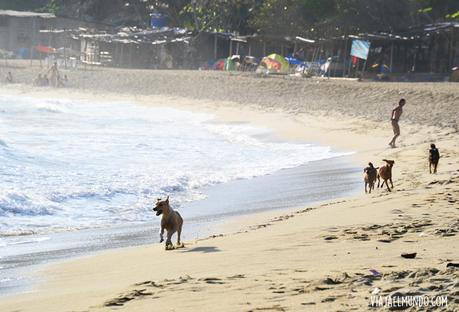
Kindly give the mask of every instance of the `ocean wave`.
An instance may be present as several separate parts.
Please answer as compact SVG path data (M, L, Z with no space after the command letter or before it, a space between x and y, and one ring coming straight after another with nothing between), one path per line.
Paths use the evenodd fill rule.
M48 204L46 199L32 198L24 194L13 192L4 192L0 194L0 216L14 215L27 216L46 216L53 215L58 208Z
M60 113L64 113L68 112L68 109L67 109L65 104L61 102L57 101L43 101L45 102L40 102L35 104L35 107L38 111L50 113L55 113L59 114Z
M7 104L0 107L0 113L10 115L17 115L32 114L37 112L54 113L64 113L69 112L69 107L71 107L71 101L65 100L38 99L28 97L10 96L4 96L1 101Z
M90 200L102 200L107 201L116 196L121 194L126 195L124 194L129 194L136 193L134 190L130 191L124 188L116 189L106 188L101 190L97 191L88 190L68 192L69 193L59 192L55 192L51 193L48 197L50 201L58 203L62 203L71 200L83 200L81 199Z

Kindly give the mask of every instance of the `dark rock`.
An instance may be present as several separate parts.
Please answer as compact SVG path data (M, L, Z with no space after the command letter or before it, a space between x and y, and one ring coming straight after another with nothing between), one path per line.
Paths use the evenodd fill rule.
M416 257L417 253L403 253L402 252L401 257L409 259L414 259Z

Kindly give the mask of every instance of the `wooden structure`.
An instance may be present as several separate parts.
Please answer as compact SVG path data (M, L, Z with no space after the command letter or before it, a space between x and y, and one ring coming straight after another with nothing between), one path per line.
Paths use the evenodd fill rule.
M438 23L424 26L424 28L416 31L416 42L413 48L412 56L413 58L413 71L420 72L445 73L450 72L453 67L459 67L459 22L448 22L446 23Z
M279 36L262 35L254 34L256 35L244 36L235 36L231 37L231 44L229 48L229 54L246 55L254 56L258 58L261 58L267 55L274 53L286 56L294 53L296 47L298 47L298 40L295 38Z
M226 58L230 55L228 50L230 46L231 33L217 32L200 32L198 33L193 33L190 42L190 48L192 52L191 58L195 64L199 66L207 62L211 61L215 61L219 59ZM190 68L196 67L195 65Z
M40 29L52 28L56 18L54 14L6 10L0 10L0 49L11 51L22 57L32 57L33 47L42 43L40 36Z
M167 69L178 68L183 68L188 66L187 61L191 53L189 46L190 37L187 31L175 29L170 29L164 31L152 30L132 31L124 30L115 34L103 33L83 33L74 38L80 42L81 61L86 64L113 66L117 67L154 69L161 68Z
M234 55L253 56L259 59L273 53L293 57L317 68L327 62L329 63L327 75L341 77L355 76L364 73L368 74L403 75L409 73L433 73L444 74L459 66L459 23L450 22L424 26L401 35L389 33L357 34L350 34L338 37L309 39L298 36L290 37L263 35L256 35L241 36L229 33L209 32L192 33L184 29L169 28L165 29L147 29L127 28L119 30L97 31L80 28L76 31L61 30L68 35L60 39L57 31L53 34L54 38L48 45L57 48L64 46L79 52L82 62L88 64L135 68L197 68L206 63L211 64L216 60ZM368 60L351 63L350 52L353 40L366 40L371 42Z

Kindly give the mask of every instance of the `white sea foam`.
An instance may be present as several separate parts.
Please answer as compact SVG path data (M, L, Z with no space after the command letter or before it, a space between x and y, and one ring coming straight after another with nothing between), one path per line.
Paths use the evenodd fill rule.
M273 173L281 169L296 167L307 162L336 156L329 147L287 142L277 142L260 139L268 130L245 124L221 124L212 122L213 116L209 114L199 114L167 108L149 108L126 103L111 103L79 102L68 100L47 100L10 96L0 98L0 234L17 233L40 233L61 229L71 229L147 220L151 218L151 207L156 198L167 194L172 196L179 207L190 201L204 198L201 188L238 179L245 179Z
M3 238L0 238L0 247L5 247L13 245L19 245L28 244L39 243L41 242L50 240L50 237L37 237L21 236L17 236L12 239L10 238L7 240Z

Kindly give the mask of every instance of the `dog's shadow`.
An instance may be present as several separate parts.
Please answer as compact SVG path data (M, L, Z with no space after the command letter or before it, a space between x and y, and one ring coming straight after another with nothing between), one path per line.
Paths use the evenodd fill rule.
M184 253L193 252L211 253L218 252L222 251L217 247L213 246L203 246L201 247L197 247L181 251Z

